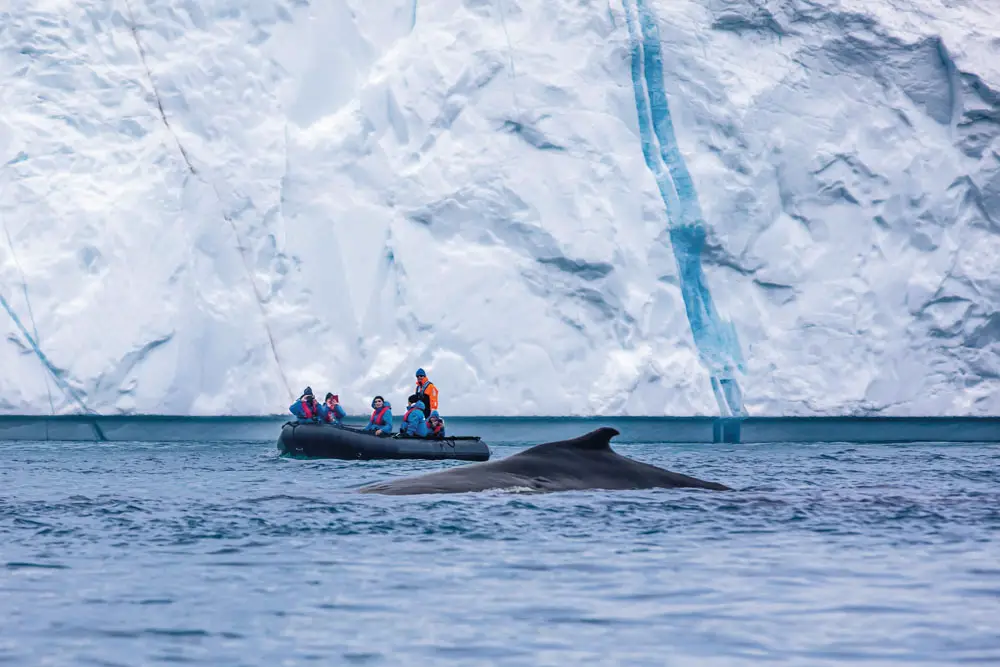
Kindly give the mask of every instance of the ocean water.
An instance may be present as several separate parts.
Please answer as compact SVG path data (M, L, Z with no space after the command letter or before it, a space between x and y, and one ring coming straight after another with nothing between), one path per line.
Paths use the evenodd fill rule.
M356 462L279 459L272 440L252 442L88 443L0 442L0 663L15 665L342 665L827 665L1000 664L1000 446L980 444L615 444L623 455L733 486L733 493L681 490L393 497L354 494L363 483L462 464L451 462ZM495 457L509 456L525 446L491 441Z

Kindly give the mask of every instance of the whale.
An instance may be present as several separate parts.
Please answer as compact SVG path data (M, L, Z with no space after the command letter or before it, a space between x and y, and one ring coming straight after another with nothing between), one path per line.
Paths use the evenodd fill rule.
M634 490L660 488L690 488L723 491L733 490L723 484L703 480L624 457L611 449L610 440L620 432L612 427L602 427L573 439L540 444L505 458L488 462L471 464L416 476L373 483L359 488L359 493L398 495L464 493L494 490L515 490L540 493L577 490Z

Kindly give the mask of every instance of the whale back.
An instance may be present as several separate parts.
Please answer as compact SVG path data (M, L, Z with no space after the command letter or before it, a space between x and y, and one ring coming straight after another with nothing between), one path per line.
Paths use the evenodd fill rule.
M622 456L610 448L610 440L620 432L610 427L601 427L573 439L540 444L499 460L466 465L408 478L377 483L360 489L365 493L409 494L466 492L508 488L518 488L539 491L598 489L628 489L689 487L722 490L728 490L725 486L676 473Z

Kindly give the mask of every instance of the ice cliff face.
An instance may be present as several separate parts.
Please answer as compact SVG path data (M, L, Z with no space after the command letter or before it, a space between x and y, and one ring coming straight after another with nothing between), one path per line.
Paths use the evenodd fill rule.
M339 392L350 412L363 412L374 392L401 401L422 365L441 388L444 414L1000 414L1000 18L992 0L669 0L217 0L12 0L0 14L0 410L6 412L148 412L192 414L281 412L303 385Z

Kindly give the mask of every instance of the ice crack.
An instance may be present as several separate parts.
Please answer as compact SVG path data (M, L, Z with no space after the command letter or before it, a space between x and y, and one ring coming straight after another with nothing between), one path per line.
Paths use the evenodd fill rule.
M193 164L179 137L172 127L166 114L146 57L145 51L138 33L138 26L129 0L125 1L130 20L129 27L145 70L156 104L165 127L172 137L190 173L211 189L219 202L223 217L232 229L240 256L262 317L262 322L271 352L280 377L289 396L293 394L282 366L273 333L268 321L268 315L264 300L255 280L245 244L231 215L226 213L223 199L215 183L203 177Z
M678 269L680 286L688 320L701 362L709 371L714 394L723 416L743 416L745 412L742 394L735 375L742 366L742 359L735 331L731 323L722 319L714 304L702 266L702 254L706 237L705 226L694 185L678 146L663 82L661 46L655 17L644 0L628 0L624 3L632 54L631 70L644 159L655 179L666 208L671 245Z

